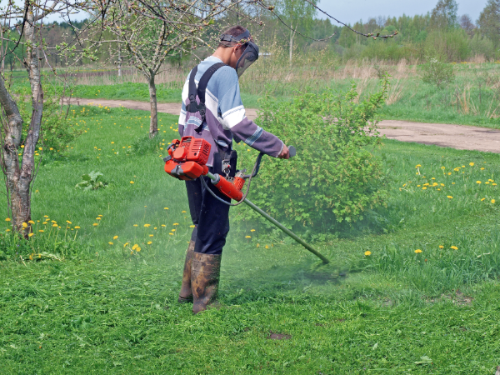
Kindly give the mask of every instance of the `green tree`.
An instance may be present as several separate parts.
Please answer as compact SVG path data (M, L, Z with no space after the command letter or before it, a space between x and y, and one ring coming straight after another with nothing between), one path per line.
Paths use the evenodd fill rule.
M498 48L500 43L500 0L489 0L487 4L481 13L477 23L479 27L481 33L493 42L496 48Z
M439 0L435 7L432 11L431 18L431 28L438 29L446 29L457 26L457 15L458 5L456 0Z
M316 12L316 10L313 5L303 0L279 0L277 6L279 13L286 24L290 27L289 54L290 63L291 61L292 63L294 39L297 31L308 33L312 27L313 23L313 18ZM317 4L318 0L311 0L312 3Z

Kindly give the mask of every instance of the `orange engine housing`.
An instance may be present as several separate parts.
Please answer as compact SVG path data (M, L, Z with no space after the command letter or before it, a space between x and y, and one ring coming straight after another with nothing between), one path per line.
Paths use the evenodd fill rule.
M180 141L176 139L172 141L172 142L168 149L169 156L165 160L165 172L172 176L181 180L193 180L208 173L208 167L206 166L210 153L211 147L210 143L203 139L186 136L187 137L182 137Z

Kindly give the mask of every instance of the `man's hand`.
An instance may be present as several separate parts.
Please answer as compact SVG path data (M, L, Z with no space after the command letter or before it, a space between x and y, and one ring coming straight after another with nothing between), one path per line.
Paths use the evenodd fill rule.
M284 143L283 146L281 153L278 156L278 158L283 159L289 159L290 157L289 150L288 148Z

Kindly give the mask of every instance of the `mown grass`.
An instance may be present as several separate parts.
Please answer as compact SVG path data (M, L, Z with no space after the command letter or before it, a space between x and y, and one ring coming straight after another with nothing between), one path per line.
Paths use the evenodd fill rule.
M11 259L0 263L0 359L3 373L70 373L139 371L145 373L357 373L370 370L392 373L445 373L468 372L490 374L500 362L498 339L500 312L498 274L500 270L498 203L500 196L496 182L500 173L499 155L388 141L374 152L382 156L390 182L388 207L373 212L370 220L379 220L374 227L365 222L347 233L333 233L330 241L313 244L333 262L330 266L322 267L311 254L284 237L263 233L258 223L234 221L224 255L221 286L222 309L191 316L191 306L176 304L186 246L191 228L183 184L162 172L161 147L176 135L176 116L160 114L160 144L151 146L146 139L149 121L148 112L93 107L79 113L75 120L86 132L68 147L66 153L46 154L35 183L33 199L35 230L32 243L41 247L11 253ZM74 188L85 172L101 171L110 187L87 192ZM46 247L58 232L58 243L66 230L76 248L66 254ZM63 261L36 256L44 250ZM282 334L280 341L270 338L271 334ZM241 213L236 207L231 214L234 219Z

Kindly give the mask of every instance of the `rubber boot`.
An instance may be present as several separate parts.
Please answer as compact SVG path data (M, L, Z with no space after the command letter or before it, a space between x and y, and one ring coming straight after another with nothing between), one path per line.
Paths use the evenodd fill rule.
M182 284L181 289L178 300L179 303L185 303L193 301L193 296L191 288L191 276L192 258L194 253L195 241L191 240L187 249L183 274Z
M191 281L193 296L193 313L196 314L210 307L217 307L218 305L217 298L220 274L221 255L205 254L195 252L192 259L192 266Z

